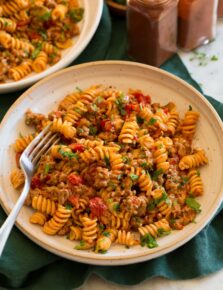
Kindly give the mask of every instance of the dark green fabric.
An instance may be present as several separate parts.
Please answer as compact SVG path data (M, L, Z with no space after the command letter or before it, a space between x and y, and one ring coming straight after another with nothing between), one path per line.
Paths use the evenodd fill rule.
M222 229L223 219L223 213L220 208L214 219L194 238L183 246L171 253L150 261L141 263L134 265L109 267L93 266L70 261L66 260L48 252L41 248L31 241L16 228L13 229L2 257L0 259L0 289L4 289L51 290L69 289L79 287L93 273L107 280L122 284L133 285L151 277L160 276L166 277L172 279L187 279L205 275L220 270L223 266L223 233ZM91 61L107 59L109 60L116 59L128 60L126 52L127 43L125 23L125 19L113 17L112 23L108 13L107 7L104 7L103 15L98 29L93 39L87 48L74 63L81 63ZM162 66L163 69L173 73L186 81L201 91L198 85L190 76L181 61L179 57L176 55ZM22 92L5 95L0 97L0 117L2 118L10 106ZM223 105L210 97L207 98L223 120ZM2 224L6 216L0 207L0 224Z

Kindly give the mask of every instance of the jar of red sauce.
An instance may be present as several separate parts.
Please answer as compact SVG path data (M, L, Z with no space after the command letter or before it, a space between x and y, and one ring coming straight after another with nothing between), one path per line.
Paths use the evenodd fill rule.
M218 7L217 14L219 18L223 17L223 0L219 0L218 5Z
M215 37L215 33L217 14L217 0L179 0L178 11L178 46L184 50L189 51L209 42Z
M128 39L128 53L131 58L137 61L158 67L163 63L177 51L177 8L178 0L127 0L127 17Z

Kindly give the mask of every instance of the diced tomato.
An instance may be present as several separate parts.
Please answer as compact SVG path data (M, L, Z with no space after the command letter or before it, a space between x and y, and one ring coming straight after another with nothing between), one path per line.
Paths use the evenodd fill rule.
M91 199L90 198L89 205L93 219L95 217L101 217L107 209L107 206L100 197L95 197Z
M75 143L73 143L68 146L70 147L72 151L77 152L83 152L85 149L84 145Z
M37 176L33 176L31 182L31 188L33 189L37 188L41 188L42 184L40 178Z
M139 111L139 106L136 104L126 104L125 109L127 113L127 115L130 115L132 111Z
M68 201L75 207L78 208L79 206L79 198L76 194L72 194L72 195L68 197Z
M137 99L138 103L146 104L150 104L151 102L151 97L149 95L145 95L139 92L135 92L134 94L133 92L133 96Z
M138 139L138 136L136 135L134 135L133 139L136 140Z
M69 183L72 185L76 185L83 184L84 181L82 177L73 173L71 173L67 178Z
M168 108L164 108L163 111L166 115L167 114L169 113L169 109Z
M100 123L101 128L105 131L109 131L108 132L112 130L113 126L112 122L108 119L103 119Z
M20 163L19 162L21 155L21 153L16 153L15 160L16 158L16 163L17 167L20 167Z
M40 40L41 39L41 35L38 33L34 31L29 31L27 32L30 39L34 40L35 39Z

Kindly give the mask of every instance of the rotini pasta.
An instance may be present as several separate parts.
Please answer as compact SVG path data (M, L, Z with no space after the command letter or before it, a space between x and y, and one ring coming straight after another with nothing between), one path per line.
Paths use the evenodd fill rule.
M57 109L46 116L28 111L25 120L26 124L34 127L37 132L41 131L46 124L51 124L50 130L57 133L61 138L60 144L52 146L50 151L41 158L31 183L31 188L26 204L36 211L30 218L31 223L42 226L44 232L49 235L66 235L69 240L77 244L74 249L81 250L92 250L99 254L112 249L112 245L117 243L128 248L138 244L152 248L158 246L157 239L168 234L173 230L180 230L195 219L200 210L200 206L196 198L204 193L204 188L198 168L208 163L204 150L193 148L192 143L199 114L194 111L188 111L182 120L174 103L169 103L164 106L158 103L151 103L151 98L140 91L131 89L126 94L120 90L96 85L83 90L79 89L66 95L60 102ZM15 154L21 154L34 137L35 133L17 139L14 145ZM17 169L12 173L11 182L15 188L21 187L24 181L21 170ZM41 54L32 63L38 62ZM58 2L62 7L64 2Z

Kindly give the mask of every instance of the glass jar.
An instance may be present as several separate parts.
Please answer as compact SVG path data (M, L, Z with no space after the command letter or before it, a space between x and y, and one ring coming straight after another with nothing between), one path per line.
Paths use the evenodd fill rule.
M127 0L127 17L128 39L128 53L130 57L137 61L158 67L177 51L177 8L178 0Z
M215 37L216 20L217 12L217 0L180 0L178 7L178 43L179 47L186 51L189 51L209 42Z
M223 0L219 0L218 5L218 7L217 14L219 18L223 17Z

